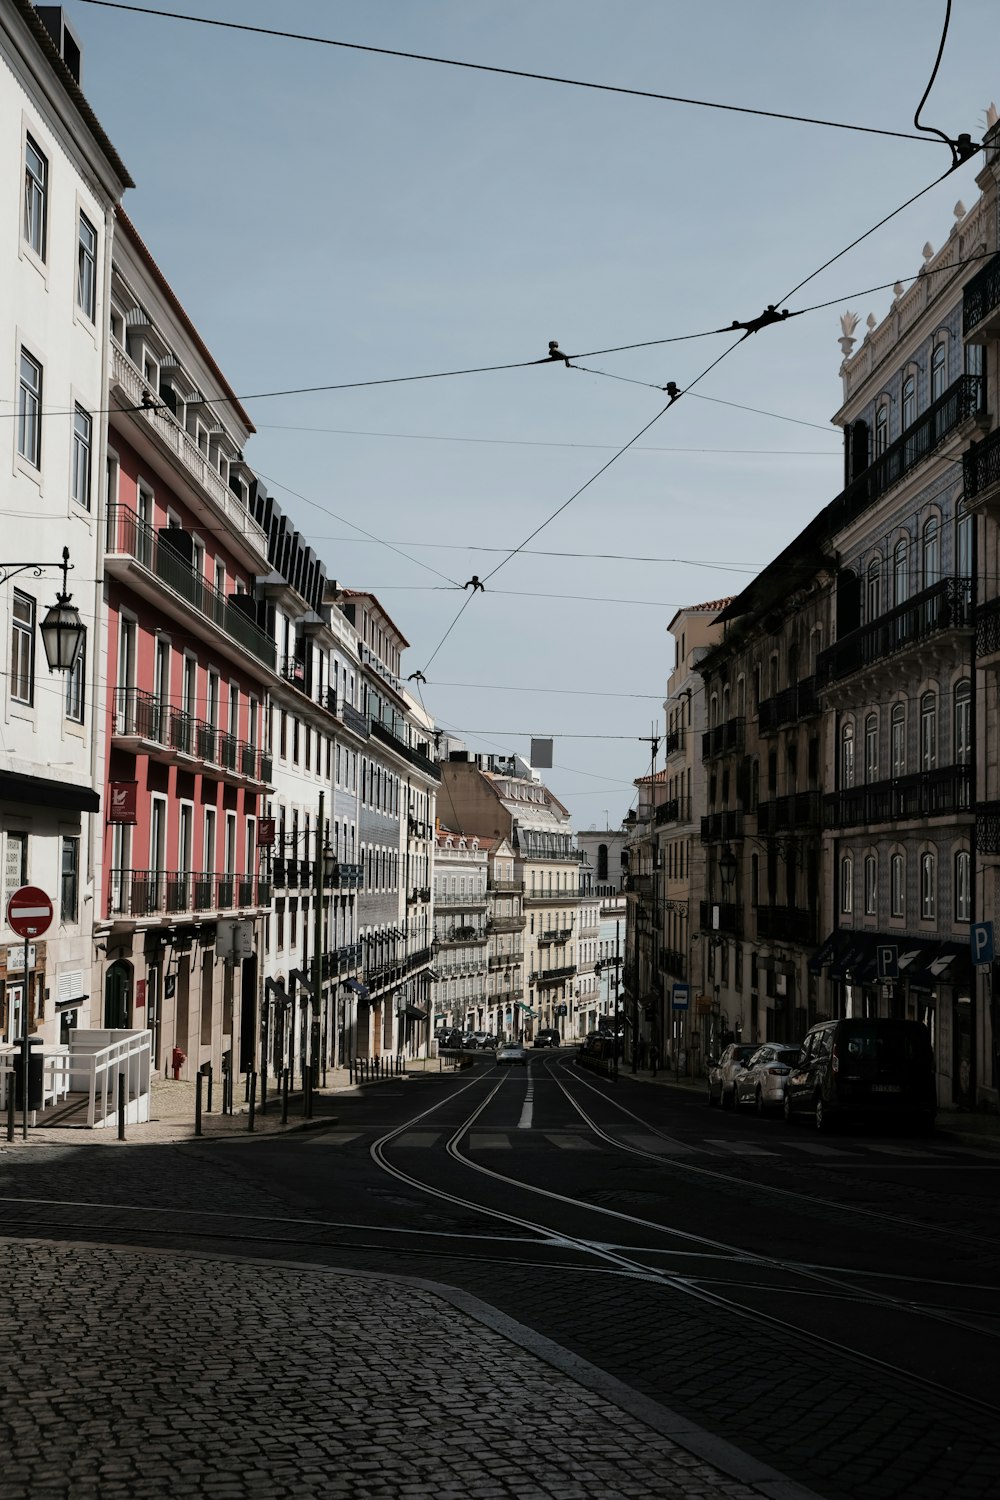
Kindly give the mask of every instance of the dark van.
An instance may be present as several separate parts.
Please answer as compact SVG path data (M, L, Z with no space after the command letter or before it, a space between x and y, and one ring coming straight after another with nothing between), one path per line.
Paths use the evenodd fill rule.
M796 1114L812 1114L820 1132L836 1118L887 1117L900 1118L920 1129L931 1127L936 1113L936 1089L933 1054L928 1030L921 1022L883 1019L844 1019L815 1026L806 1034L797 1063L788 1077L784 1102L785 1121L791 1124Z

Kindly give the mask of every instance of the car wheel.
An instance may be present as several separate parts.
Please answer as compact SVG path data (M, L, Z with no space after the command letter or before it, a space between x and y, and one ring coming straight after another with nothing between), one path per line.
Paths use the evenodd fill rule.
M793 1112L790 1099L786 1092L783 1103L783 1117L786 1125L792 1125L794 1122Z
M815 1125L817 1132L821 1133L829 1128L829 1125L821 1095L817 1094L815 1098Z
M723 1109L733 1108L735 1097L735 1085L732 1092L728 1097L723 1087L721 1094L721 1102Z
M737 1085L734 1082L732 1098L732 1108L736 1111L741 1108L741 1100L738 1091Z
M758 1087L755 1098L756 1110L758 1117L763 1117L764 1113L764 1105L762 1091Z

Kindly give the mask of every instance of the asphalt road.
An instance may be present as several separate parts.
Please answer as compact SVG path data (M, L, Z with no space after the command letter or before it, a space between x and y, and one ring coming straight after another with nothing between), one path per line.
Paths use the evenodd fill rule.
M205 1249L425 1277L468 1292L831 1500L994 1496L1000 1488L1000 1399L995 1393L1000 1155L936 1137L851 1132L818 1138L807 1126L713 1110L696 1094L621 1077L617 1085L578 1068L569 1052L533 1054L527 1070L500 1070L486 1056L463 1074L391 1080L330 1102L337 1124L310 1134L170 1147L39 1148L2 1161L0 1211L7 1234Z

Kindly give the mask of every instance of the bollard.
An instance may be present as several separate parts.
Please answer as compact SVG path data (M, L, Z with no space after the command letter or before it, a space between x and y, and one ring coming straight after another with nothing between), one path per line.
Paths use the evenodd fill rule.
M245 1078L245 1102L248 1102L250 1097L250 1080L251 1074L248 1072Z
M13 1142L15 1138L15 1090L13 1073L7 1073L7 1142Z
M251 1071L247 1075L247 1093L249 1106L248 1125L248 1130L253 1133L255 1126L256 1090L256 1085L257 1077L256 1073Z
M202 1096L204 1075L199 1070L196 1075L195 1120L195 1136L199 1138L202 1134Z
M267 1108L267 1061L265 1057L262 1062L262 1070L260 1076L260 1110L261 1114L266 1114ZM255 1081L258 1075L254 1074Z
M311 1120L313 1111L313 1088L312 1069L311 1065L303 1070L303 1117Z
M118 1079L117 1111L118 1121L118 1141L125 1141L126 1137L125 1131L126 1121L126 1082L124 1072L119 1072Z
M286 1067L282 1072L282 1103L281 1124L287 1124L288 1116L288 1105L290 1078L290 1070Z
M206 1075L208 1080L207 1089L207 1112L211 1113L213 1110L213 1089L214 1077L212 1064L209 1062L206 1069Z

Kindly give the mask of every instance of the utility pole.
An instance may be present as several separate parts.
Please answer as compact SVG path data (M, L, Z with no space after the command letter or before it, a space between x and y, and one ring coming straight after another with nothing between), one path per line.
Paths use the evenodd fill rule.
M616 932L614 970L614 1034L613 1075L614 1081L618 1082L619 1068L620 998L620 920L616 920Z
M324 791L319 789L314 872L314 952L312 986L312 1013L310 1043L310 1092L319 1085L319 1055L321 1032L320 1020L322 1007L322 975L325 875L324 812L325 800Z

